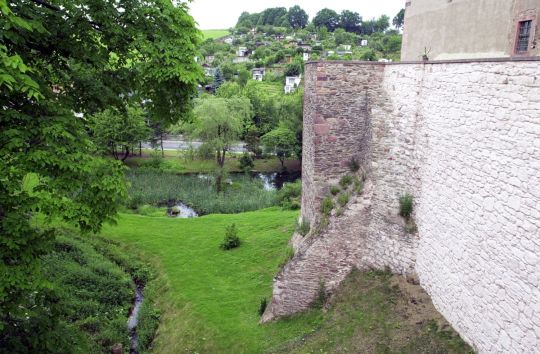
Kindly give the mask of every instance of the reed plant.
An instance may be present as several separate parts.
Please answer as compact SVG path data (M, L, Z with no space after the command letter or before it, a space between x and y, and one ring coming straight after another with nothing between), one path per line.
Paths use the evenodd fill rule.
M206 175L180 175L152 169L133 169L127 172L126 176L131 185L129 191L130 202L127 204L133 207L134 202L141 205L146 204L157 206L163 205L170 201L180 201L189 206L201 215L218 213L227 214L258 210L276 205L276 191L265 190L262 181L244 175L231 177L226 183L222 192L216 194L215 183L212 176Z

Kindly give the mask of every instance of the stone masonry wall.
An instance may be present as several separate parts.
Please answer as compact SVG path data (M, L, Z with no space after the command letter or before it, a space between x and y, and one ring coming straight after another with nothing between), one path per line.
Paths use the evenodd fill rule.
M302 219L317 224L321 200L342 175L349 173L348 163L353 156L359 161L367 179L363 194L352 199L341 217L333 216L323 232L294 237L295 256L275 279L273 298L262 321L306 309L314 299L322 281L329 291L333 290L352 268L387 267L400 274L416 273L435 305L463 337L482 353L512 352L519 353L540 352L540 60L523 61L443 62L408 64L389 64L346 62L313 62L306 66L305 91ZM414 218L419 231L413 234L404 233L404 222L398 215L399 195L410 192L415 198Z

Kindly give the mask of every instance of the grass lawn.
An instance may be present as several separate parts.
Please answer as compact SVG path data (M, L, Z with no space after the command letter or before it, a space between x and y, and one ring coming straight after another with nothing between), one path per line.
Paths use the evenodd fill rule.
M102 233L106 237L134 247L151 263L160 275L159 283L164 284L157 296L162 315L153 353L320 353L379 353L466 353L471 351L434 309L428 297L419 287L408 284L400 277L381 272L354 272L331 300L328 311L315 310L270 324L260 326L258 312L260 299L271 295L272 279L280 263L287 255L287 245L298 213L272 208L249 213L226 215L210 215L194 219L179 219L121 214L117 226L106 226ZM219 249L227 225L237 224L242 244L239 248L229 251Z
M202 34L203 32L204 40L209 39L215 39L224 37L228 35L229 35L229 31L225 29L214 29L210 30L201 30Z
M263 326L259 325L258 309L261 298L271 296L272 277L276 274L279 264L287 254L287 244L294 227L298 213L274 208L254 212L229 215L211 215L194 219L180 219L121 214L117 226L106 226L102 233L106 237L133 246L154 263L156 269L160 272L168 290L163 292L160 305L163 315L154 349L155 353L180 353L184 352L219 353L252 353L261 352L313 330L318 326L321 316L319 311L303 315L301 321L289 320ZM229 251L222 251L219 246L224 236L226 226L232 223L237 225L242 244L239 248Z

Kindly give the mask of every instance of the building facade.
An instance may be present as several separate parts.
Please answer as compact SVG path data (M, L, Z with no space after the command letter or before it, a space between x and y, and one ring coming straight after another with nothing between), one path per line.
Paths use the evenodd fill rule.
M424 59L441 60L528 57L540 55L540 31L538 27L538 19L540 15L540 0L407 0L405 18L401 61L416 61Z

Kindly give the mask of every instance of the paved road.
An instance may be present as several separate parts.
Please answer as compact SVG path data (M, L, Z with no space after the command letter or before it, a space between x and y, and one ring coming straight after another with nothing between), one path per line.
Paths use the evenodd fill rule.
M163 140L163 144L164 150L188 150L192 146L196 149L202 145L202 142L198 141L194 141L190 142L191 141L184 140L180 137L171 137ZM230 151L235 152L245 152L244 143L239 143L233 145ZM144 148L152 148L151 143L143 143L142 146Z

